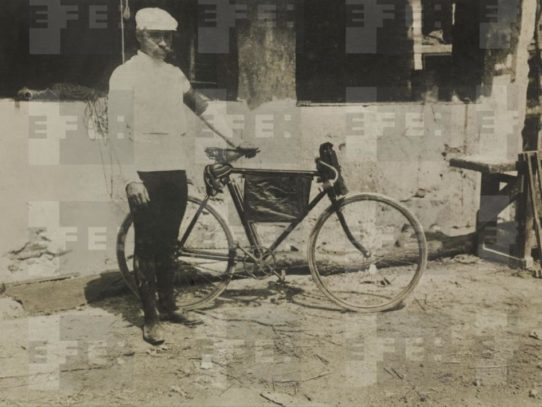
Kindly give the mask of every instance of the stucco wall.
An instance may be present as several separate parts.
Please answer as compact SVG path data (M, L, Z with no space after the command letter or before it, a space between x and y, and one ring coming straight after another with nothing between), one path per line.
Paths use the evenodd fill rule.
M446 233L452 234L473 226L478 199L478 175L447 167L449 157L466 154L490 154L494 157L515 157L520 145L517 135L522 116L517 112L520 90L513 91L509 79L503 76L497 80L493 96L476 104L448 103L418 104L386 104L313 106L299 107L292 99L265 103L253 110L239 102L219 105L235 127L242 130L244 135L263 150L258 157L239 164L262 168L313 168L319 145L326 141L334 142L344 168L346 181L351 191L372 191L384 193L403 202L415 212L426 228L438 226ZM0 118L4 124L1 154L2 175L0 208L4 220L0 243L1 261L0 275L2 280L17 280L69 273L91 274L116 268L114 241L117 228L127 209L118 175L118 165L110 162L108 146L102 141L90 139L85 124L85 104L77 102L20 102L3 99L0 103ZM190 178L195 182L193 193L201 193L201 173L206 160L203 153L204 146L221 144L207 134L196 138L193 163L187 165ZM297 245L308 234L312 217L293 240ZM224 213L238 232L232 209L223 208Z
M525 110L527 79L527 51L534 29L535 0L522 0L522 21L518 28L517 47L501 60L488 92L475 103L393 103L297 106L294 97L295 44L292 29L277 30L267 23L246 27L239 40L240 58L255 65L241 64L239 91L246 101L218 104L234 128L263 150L257 158L239 164L261 168L313 168L319 145L326 141L334 142L344 169L345 179L351 191L372 191L384 193L400 201L413 210L426 229L437 228L450 235L473 230L479 196L479 174L448 167L448 160L455 156L476 155L500 159L515 159L521 148L521 133ZM119 166L110 153L109 145L102 140L92 140L86 127L87 105L73 102L15 102L11 100L0 100L0 118L3 130L0 153L2 232L0 236L0 281L21 280L73 273L92 274L116 268L115 237L119 225L127 210ZM208 133L203 134L194 119L194 143L190 145L194 161L185 165L193 182L192 193L201 194L202 168L207 163L203 151L205 146L220 144ZM241 231L230 206L216 202L236 233ZM313 215L293 238L295 244L300 246L310 229ZM282 77L275 73L284 70Z

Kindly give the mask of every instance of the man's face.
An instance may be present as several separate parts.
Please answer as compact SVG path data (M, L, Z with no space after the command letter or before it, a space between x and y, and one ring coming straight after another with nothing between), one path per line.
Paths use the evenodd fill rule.
M144 30L139 32L137 37L139 42L141 51L154 58L164 60L168 54L172 52L173 33L172 31L152 30Z

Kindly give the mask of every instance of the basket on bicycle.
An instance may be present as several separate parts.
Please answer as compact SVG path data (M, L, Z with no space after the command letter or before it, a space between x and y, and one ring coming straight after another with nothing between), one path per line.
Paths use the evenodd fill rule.
M279 174L274 173L264 174L260 173L256 174L246 174L244 184L244 206L248 220L252 222L291 222L301 218L307 213L312 176L311 175L286 172L282 172Z

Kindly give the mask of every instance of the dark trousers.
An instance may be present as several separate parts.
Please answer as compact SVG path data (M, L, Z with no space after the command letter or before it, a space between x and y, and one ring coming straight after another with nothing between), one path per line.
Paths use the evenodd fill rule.
M180 225L186 209L188 192L187 187L187 180L185 171L158 171L156 172L138 172L146 188L150 198L150 202L147 207L137 208L131 208L134 220L135 240L134 270L146 321L156 320L157 316L157 309L164 312L176 309L173 291L173 284L175 268L175 253Z

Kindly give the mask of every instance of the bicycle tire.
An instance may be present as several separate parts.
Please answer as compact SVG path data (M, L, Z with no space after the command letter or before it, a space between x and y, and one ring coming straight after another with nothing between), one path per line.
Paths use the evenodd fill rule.
M187 310L204 307L213 301L225 290L231 279L235 258L235 246L232 234L227 224L217 210L207 204L194 227L190 233L187 242L198 239L198 233L209 232L208 224L202 223L202 216L206 217L210 215L214 221L210 222L211 226L215 222L214 227L218 226L222 230L223 236L214 236L206 241L218 242L227 246L219 250L228 258L223 261L224 271L220 272L219 281L213 282L206 278L209 291L205 294L196 298L191 298L186 295L188 287L195 288L194 282L203 275L194 275L195 265L190 268L191 273L190 277L192 284L183 284L182 279L186 280L185 272L178 269L176 273L176 301L178 307ZM128 263L134 258L128 254L127 236L133 233L133 220L131 214L128 214L122 223L117 236L117 248L116 252L119 269L126 284L132 293L139 299L139 295L134 274ZM189 225L193 211L200 207L202 201L189 195L187 207L179 235L183 236L184 229ZM179 253L177 259L179 267L187 268L186 256L182 255L183 248L179 247ZM191 255L189 259L204 259L195 255Z
M318 287L326 297L344 309L361 312L376 312L391 309L402 303L418 284L427 264L427 243L421 224L407 208L390 198L383 195L371 193L364 193L343 198L328 207L320 216L310 234L307 253L309 266L313 279ZM401 267L415 268L407 282L390 298L391 285L399 286L407 273L397 274ZM339 213L342 215L355 242L348 238L348 234L341 224ZM383 275L383 271L396 271L397 277L391 281ZM391 230L396 219L399 231ZM373 253L368 257L364 256L361 249ZM376 303L374 299L381 297L384 303ZM359 303L365 298L373 303ZM344 252L339 254L335 248L342 248ZM336 264L333 255L341 258ZM386 256L383 250L392 249ZM390 290L383 294L386 287ZM362 248L355 244L361 243Z

